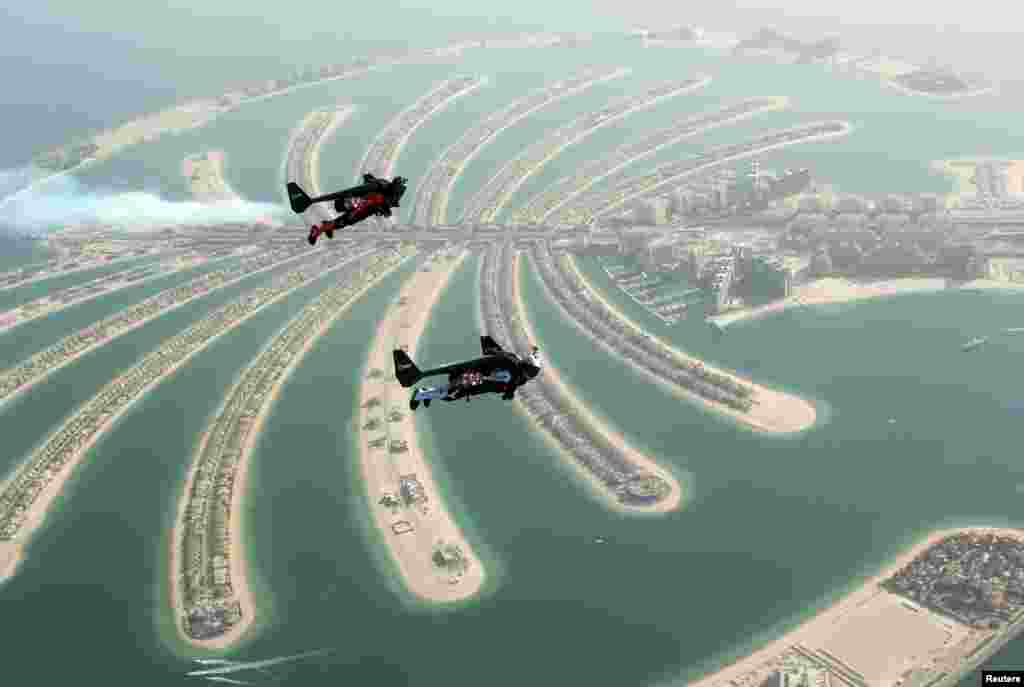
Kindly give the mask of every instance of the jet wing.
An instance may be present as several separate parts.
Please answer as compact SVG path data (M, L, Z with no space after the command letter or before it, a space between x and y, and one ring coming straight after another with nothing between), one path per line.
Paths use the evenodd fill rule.
M499 344L490 336L485 335L480 337L482 353L485 356L495 355L503 352L503 350Z
M365 184L308 199L308 204L330 201L343 201L348 198L357 197L365 197L374 192L379 192L379 187L375 184ZM290 197L294 195L292 184L289 184L289 191ZM295 203L293 199L293 208Z
M452 363L447 365L427 370L421 373L421 377L427 377L440 375L444 374L449 375L457 375L463 372L471 370L475 368L474 361L466 361L464 362Z

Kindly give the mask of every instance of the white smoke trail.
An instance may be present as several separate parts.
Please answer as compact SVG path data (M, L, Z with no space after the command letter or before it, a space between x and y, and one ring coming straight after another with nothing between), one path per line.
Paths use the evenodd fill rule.
M115 226L127 229L150 229L156 226L205 226L229 223L259 223L281 225L287 216L287 210L280 205L241 200L207 204L191 201L169 201L152 192L132 191L102 191L85 188L72 174L51 178L33 188L23 188L32 177L31 170L0 170L0 225L20 231L41 232L66 226L89 225Z
M29 185L35 176L31 167L23 167L14 169L0 170L0 204L9 196L23 189Z

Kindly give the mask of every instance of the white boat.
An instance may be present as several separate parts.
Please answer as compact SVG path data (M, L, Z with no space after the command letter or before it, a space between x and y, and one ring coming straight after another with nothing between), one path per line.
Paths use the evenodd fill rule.
M964 344L962 348L963 352L968 352L974 350L982 345L987 342L988 338L986 337L977 337Z

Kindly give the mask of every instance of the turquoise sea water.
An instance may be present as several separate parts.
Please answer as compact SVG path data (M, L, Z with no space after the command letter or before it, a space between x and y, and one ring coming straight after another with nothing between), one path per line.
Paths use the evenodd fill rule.
M662 518L632 518L608 512L520 416L497 399L431 408L425 434L444 489L497 582L479 602L454 611L428 612L406 603L361 512L366 496L354 470L351 435L361 365L382 309L398 293L400 274L375 287L305 360L280 399L255 457L248 536L261 604L260 633L231 656L258 659L330 646L333 654L271 669L281 684L548 684L641 685L689 678L812 615L935 525L1024 522L1018 493L1024 474L1015 453L1024 395L1014 374L1024 338L997 337L977 356L959 352L964 339L1019 325L1024 295L992 293L926 294L801 310L732 327L718 344L699 321L669 329L612 290L631 315L693 353L816 400L825 421L806 434L789 438L761 437L675 399L582 338L559 315L528 268L523 282L530 315L549 358L596 411L675 473L689 490L685 509ZM794 110L764 116L665 152L659 159L768 128L828 117L851 118L859 129L845 140L763 156L765 166L808 165L818 177L852 191L944 190L949 182L928 173L929 159L976 154L1014 155L1024 149L1010 115L994 100L945 106L899 97L870 81L837 81L817 69L722 61L700 51L654 51L619 44L589 51L507 51L452 65L404 67L354 82L333 82L241 110L206 129L164 139L83 174L88 185L136 184L133 164L171 189L183 155L212 147L227 150L230 181L249 198L276 202L283 140L306 111L348 97L365 108L324 148L324 184L346 182L373 133L391 116L448 74L473 72L494 75L489 87L466 97L414 135L398 167L415 181L449 141L480 115L588 62L633 65L635 75L565 101L503 135L467 169L450 209L453 215L498 165L548 128L647 82L701 70L717 77L712 86L608 128L554 161L515 197L513 206L589 156L680 115L748 95L791 95ZM92 452L14 579L2 588L5 674L46 684L129 676L140 684L176 684L191 667L175 640L166 603L167 533L195 440L236 375L287 317L317 292L312 285L274 306L210 348L133 410ZM0 468L6 470L112 375L243 287L233 287L125 336L0 411L0 428L8 442ZM425 361L456 359L475 352L475 259L464 264L436 309L419 356ZM24 326L42 339L76 328L148 293L144 287L68 310L61 318ZM1017 641L994 661L1007 667L1024 659L1024 643ZM0 354L15 359L31 347L0 335ZM583 264L598 285L609 286L594 263Z
M492 78L488 86L464 97L419 130L410 141L399 162L399 169L415 183L429 164L475 120L548 81L571 74L585 64L624 65L633 68L631 76L605 83L544 110L497 138L468 167L451 201L449 218L458 219L467 192L473 193L498 167L538 137L538 133L604 104L611 97L633 93L651 83L699 72L715 77L707 88L669 101L601 130L565 152L524 185L510 203L513 207L592 156L681 116L720 106L725 101L757 95L789 95L791 108L728 126L660 152L652 161L662 163L680 154L754 135L761 130L828 118L848 119L858 128L845 139L805 145L761 156L766 167L811 166L818 179L852 192L946 191L951 182L929 171L928 161L965 155L1024 155L1024 137L1014 125L1014 103L1007 97L987 97L947 104L902 96L873 81L837 77L815 65L779 65L724 59L711 51L646 49L610 38L592 47L578 49L470 51L462 62L400 66L357 79L330 82L246 106L202 129L172 135L84 172L81 177L93 185L159 188L172 197L186 192L180 177L180 160L187 154L216 147L228 153L227 176L234 187L251 199L280 203L280 162L288 132L309 110L348 101L361 108L324 148L321 160L324 187L348 183L367 144L387 120L424 93L438 80L457 74L483 74ZM638 164L637 174L651 163Z

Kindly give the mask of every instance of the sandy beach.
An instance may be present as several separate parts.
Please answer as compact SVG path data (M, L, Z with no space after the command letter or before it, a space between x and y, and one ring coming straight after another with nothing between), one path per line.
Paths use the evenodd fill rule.
M488 84L488 76L477 77L474 84L451 95L413 121L412 125L400 135L397 141L388 144L387 152L379 162L384 165L377 169L368 169L368 162L374 155L375 149L384 144L384 137L391 133L391 129L399 125L410 113L415 111L439 89L448 84L450 79L434 87L426 94L418 99L410 106L402 111L391 120L366 150L355 170L354 176L356 181L361 181L363 173L372 173L381 178L390 178L394 176L394 166L414 133L426 123L449 108L454 102Z
M99 339L94 343L46 370L43 374L21 385L5 397L0 397L0 406L46 379L53 373L74 362L91 352L115 339L137 329L154 320L168 313L178 309L219 289L227 287L250 277L276 268L288 263L308 258L314 252L310 250L295 256L286 258L271 264L261 269L241 274L235 278L214 285L202 291L196 293L187 299L156 311L151 316L142 318L121 330L113 337ZM18 367L16 366L5 371L0 371L0 376ZM187 285L167 289L173 291ZM204 279L210 275L205 275L197 279Z
M346 106L335 111L332 115L332 120L311 148L309 156L305 164L305 169L309 179L310 194L314 196L321 195L320 162L321 147L333 136L334 132L354 114L357 108L353 106Z
M428 193L421 195L421 190L417 188L414 213L416 223L436 225L448 223L447 210L451 192L463 172L485 147L501 134L525 118L543 109L572 95L585 91L595 85L630 74L629 68L618 68L546 99L519 113L479 139L462 159L449 160L450 152L462 143L465 139L461 138L441 154L424 176L425 183L433 178L437 167L443 163L447 166L447 180L438 186L438 190L433 194ZM480 126L491 122L493 117L502 115L507 110L499 110L471 127L464 135L478 131ZM520 101L515 101L506 107L515 108Z
M615 510L627 513L664 513L676 510L682 505L683 492L679 483L671 473L645 454L629 445L622 434L611 429L582 402L564 381L556 367L547 361L541 374L546 382L550 383L573 410L574 414L584 422L632 463L661 478L670 486L671 491L667 497L652 505L641 507L623 505L614 495L608 492L606 486L564 453L558 444L559 451ZM522 297L519 254L515 254L513 270L513 291L518 320L527 338L532 341L538 340L532 329ZM542 432L546 437L548 432Z
M658 144L600 171L591 177L586 165L573 176L564 177L549 189L536 194L512 214L511 223L543 222L595 185L623 169L682 141L722 127L748 120L766 112L787 109L790 105L790 98L786 96L772 96L772 102L752 111L732 116L713 123L680 132ZM565 179L575 182L570 187L560 187ZM557 201L551 202L549 194L558 194ZM608 156L614 159L620 149L616 149ZM624 148L632 144L624 144Z
M1009 194L1024 195L1024 160L1015 159L1007 161L1007 169L1006 174Z
M483 565L447 509L418 439L415 424L416 414L408 409L412 389L401 388L394 378L393 349L405 345L415 361L421 337L434 307L453 273L465 258L465 252L452 260L434 258L430 272L417 270L402 287L400 296L407 299L404 305L392 304L378 328L368 358L366 370L380 370L384 375L376 379L365 376L359 394L361 407L374 396L382 402L377 408L361 408L358 435L361 472L367 492L367 506L407 589L420 599L437 603L460 601L478 594L487 578ZM399 477L414 475L421 487L426 500L392 509L378 502L386 493L399 498ZM440 570L432 559L438 543L459 547L468 566L460 576ZM393 453L388 445L372 449L368 442L379 438L406 442L407 450ZM405 416L397 422L388 422L387 416L394 409ZM366 424L372 417L380 422L378 429L365 429ZM419 413L447 410L421 406Z
M1012 195L1024 195L1024 160L1005 158L978 156L980 157L962 158L946 160L935 160L930 165L930 169L955 179L957 183L957 190L954 196L964 195L976 196L978 192L974 179L976 167L983 163L995 163L1001 167L1007 183L1007 191Z
M203 155L186 157L182 164L182 174L186 179L192 194L198 202L209 203L229 203L242 201L241 197L227 182L224 175L225 154L221 151L211 151Z
M14 561L8 567L7 576L12 576L16 571L17 565L24 558L26 546L33 535L43 524L51 505L60 494L77 467L81 464L89 451L113 426L119 418L131 410L134 404L143 399L147 393L188 363L203 347L201 347L171 367L150 383L146 389L133 401L124 406L97 426L95 432L79 446L70 459L39 493L28 510L26 519L13 539L9 541L0 541L0 563L6 558L10 561L13 552ZM210 340L211 343L232 329L232 327ZM4 577L0 576L0 582L4 581Z
M632 328L649 336L677 361L684 365L700 363L705 369L729 378L753 390L755 404L748 413L741 412L688 391L674 384L669 384L634 365L636 369L641 370L680 397L686 398L724 414L753 429L768 433L790 433L803 431L813 426L818 415L813 404L797 396L774 390L741 377L731 372L707 364L675 348L661 338L647 332L612 303L595 287L588 280L578 268L573 257L568 255L568 265L589 292L618 318Z
M219 262L234 256L210 259L198 254L166 260L159 270L141 279L127 280L114 280L105 282L103 290L86 294L78 298L65 301L55 300L49 295L0 313L0 333L34 320L49 316L68 308L82 304L125 288L137 286L200 266L208 262Z
M665 101L703 89L713 81L713 76L702 75L693 83L667 94L649 99L643 98L618 112L603 119L599 123L581 131L570 131L571 122L561 127L562 135L554 141L543 157L535 162L518 157L509 161L494 173L477 192L467 200L461 222L492 223L517 191L530 179L564 151L609 125L627 119L635 114L651 110ZM487 194L490 188L500 182L506 169L517 166L518 175L502 188L488 200ZM532 152L532 145L523 151L523 155ZM523 168L531 162L533 167ZM610 104L607 109L615 109Z
M0 585L13 576L23 556L23 554L20 546L11 542L0 542Z
M725 164L758 156L769 151L807 143L812 143L846 136L855 129L849 121L835 122L843 126L840 131L820 134L764 145L759 145L743 152L723 156L711 161L668 176L663 176L665 168L670 168L678 164L673 162L660 165L657 172L640 178L641 183L647 180L647 184L638 189L636 180L630 180L613 195L606 191L595 194L589 198L604 196L610 199L605 205L593 211L586 208L588 196L571 208L563 209L559 216L559 221L581 221L575 216L579 215L591 219L607 216L626 203L653 196L658 193L663 193L667 187L679 186L683 179L698 175ZM791 127L773 133L792 132L806 129L826 122L809 122L796 127Z
M352 105L343 105L332 111L315 110L307 114L299 124L291 131L286 148L281 170L281 188L283 203L289 204L285 190L285 181L295 181L306 188L307 193L314 197L322 194L320 182L320 155L323 144L330 139L334 132L356 112L357 107ZM327 204L315 203L302 214L305 221L316 222L329 220L333 217ZM314 126L318 118L327 116L331 119L317 138L307 147L297 150L296 145L308 135L307 130Z
M738 684L757 685L772 672L775 661L788 649L797 644L812 647L819 647L832 635L837 625L856 610L880 594L890 594L879 587L880 583L893 575L924 551L948 536L961 533L993 533L1021 538L1024 534L1019 530L999 528L970 528L935 531L887 564L878 574L866 580L860 588L847 595L825 610L779 638L739 660L690 684L689 687L708 687ZM885 639L894 647L898 647L906 638L890 631ZM880 633L887 634L887 628L883 624L876 629Z
M195 640L185 634L183 625L184 611L179 585L181 565L180 556L186 511L196 474L210 434L209 430L204 432L188 473L171 538L170 567L170 586L171 602L180 639L194 646L212 650L225 650L239 642L253 625L258 615L256 601L248 575L250 565L245 544L245 521L247 486L252 454L261 437L266 422L286 382L317 343L351 307L359 299L402 263L396 262L365 283L347 299L346 303L325 320L321 327L306 338L302 348L290 358L287 366L277 379L260 408L242 446L235 473L230 515L230 575L242 612L242 619L225 634L209 640ZM231 388L224 397L228 400L235 393L236 388ZM244 372L239 378L240 382L247 376ZM302 318L303 312L292 319Z
M12 284L6 284L0 285L0 291L19 288L38 283L38 282L67 276L81 272L114 265L131 260L137 260L141 257L147 257L162 253L172 255L178 251L174 249L166 251L158 249L148 252L145 256L129 255L109 259L103 258L97 258L77 260L77 265L70 269L61 269L59 264L54 271L36 275L25 280ZM53 236L46 240L52 246ZM9 274L19 270L12 270Z
M12 540L0 542L0 561L12 559L11 550L20 551L23 557L26 544L43 523L50 508L62 491L67 481L82 462L90 450L122 416L129 412L136 403L145 398L147 394L183 367L199 353L267 307L279 301L297 289L309 284L311 280L305 280L282 291L198 345L141 388L134 399L114 408L75 449L65 464L47 481L46 485L37 495L27 510L25 520ZM83 413L107 390L129 376L157 355L157 350L144 357L129 369L103 387L93 398L78 407L58 428L51 432L37 450L41 450L54 437ZM318 276L332 272L368 254L364 252L323 271ZM1 493L27 463L23 463L16 468L0 488ZM27 460L32 461L36 455L34 450Z
M918 278L914 277L874 281L853 281L841 278L824 278L793 288L793 296L755 308L745 308L708 319L723 328L738 322L781 312L794 307L843 303L907 293L915 293L945 290L1018 290L1024 288L1024 284L987 279L979 279L948 287L945 278Z

